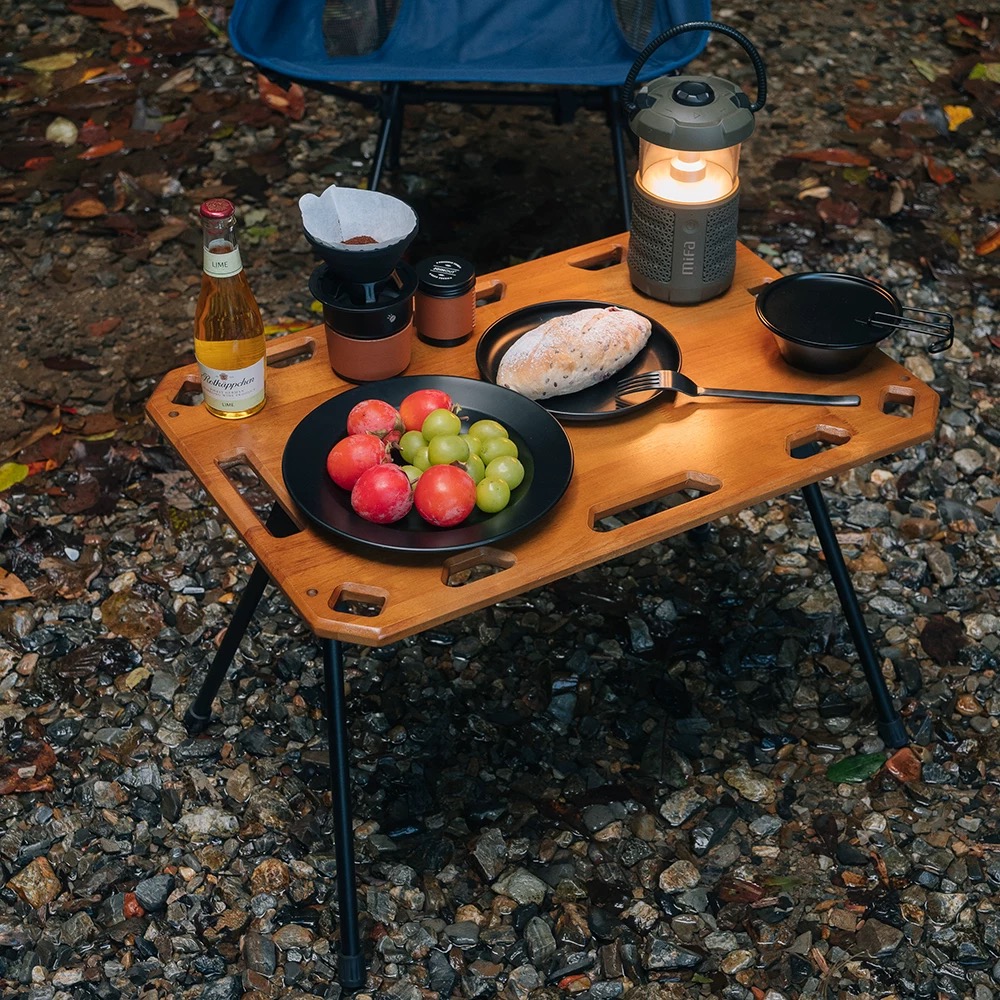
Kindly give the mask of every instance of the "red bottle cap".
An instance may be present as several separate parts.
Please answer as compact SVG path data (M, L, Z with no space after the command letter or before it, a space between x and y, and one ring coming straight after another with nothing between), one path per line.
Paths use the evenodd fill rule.
M213 198L203 202L200 208L200 214L203 218L212 219L223 219L232 216L235 212L234 206L228 199L220 198Z

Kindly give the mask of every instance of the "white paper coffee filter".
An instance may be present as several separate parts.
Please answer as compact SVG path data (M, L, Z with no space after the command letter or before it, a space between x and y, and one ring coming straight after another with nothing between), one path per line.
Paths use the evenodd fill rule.
M397 243L409 236L417 227L417 218L411 207L396 198L376 191L332 185L319 196L308 192L298 199L304 228L312 239L339 251L371 251ZM377 243L347 244L343 241L360 236L372 237Z

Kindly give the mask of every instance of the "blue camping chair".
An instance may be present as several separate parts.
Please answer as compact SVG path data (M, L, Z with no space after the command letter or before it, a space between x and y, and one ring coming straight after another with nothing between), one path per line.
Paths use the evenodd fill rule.
M624 139L628 127L620 106L620 89L636 56L651 39L681 22L709 19L710 0L236 0L229 21L229 35L235 51L280 83L295 82L366 104L380 112L381 125L368 183L376 190L386 163L398 163L404 106L432 102L541 105L552 107L557 123L571 120L576 108L605 109L611 131L617 183L627 228L630 218L630 183L626 165ZM708 34L687 31L659 48L643 68L640 82L678 70L703 50ZM466 84L528 84L530 89L442 87L443 82ZM364 82L380 83L378 95L343 85Z

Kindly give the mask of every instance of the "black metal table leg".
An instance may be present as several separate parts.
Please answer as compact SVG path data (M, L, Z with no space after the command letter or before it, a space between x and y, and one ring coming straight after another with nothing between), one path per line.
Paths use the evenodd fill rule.
M184 723L190 735L197 735L206 729L211 719L211 706L256 609L265 588L270 581L269 574L257 563L254 568L235 610L207 674L195 698L185 714ZM267 529L277 537L287 537L299 529L281 507L275 504L268 515L266 522Z
M340 920L339 980L343 989L354 990L364 985L366 974L364 956L360 937L354 853L348 739L342 649L339 641L326 638L323 642L326 713L328 723L330 764L339 916Z
M204 731L211 721L212 703L222 683L266 586L271 578L258 562L254 568L235 610L210 667L195 698L185 713L184 724L190 735L196 735Z
M840 601L875 704L879 734L888 747L900 747L908 743L905 727L888 690L841 551L819 485L815 483L804 487L802 491Z

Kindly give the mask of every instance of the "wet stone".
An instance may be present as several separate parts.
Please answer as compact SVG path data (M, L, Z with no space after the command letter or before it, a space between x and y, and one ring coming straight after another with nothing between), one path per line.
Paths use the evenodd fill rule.
M680 826L701 807L706 803L706 799L693 788L685 788L675 793L663 802L659 811L661 816L672 826Z
M903 931L875 919L867 919L858 931L856 939L857 947L860 953L877 959L887 957L896 951L903 939Z
M507 846L501 831L496 828L489 828L477 839L473 854L475 860L486 879L491 882L500 875L507 863Z
M679 946L674 943L657 938L652 938L647 941L643 955L643 965L650 970L673 970L695 968L703 961L703 956L693 951Z
M541 904L549 887L541 879L522 868L516 868L506 874L494 884L494 890L510 897L522 905L532 903Z
M695 886L701 878L698 868L690 862L681 860L675 862L662 872L659 878L659 887L667 893L678 893Z

